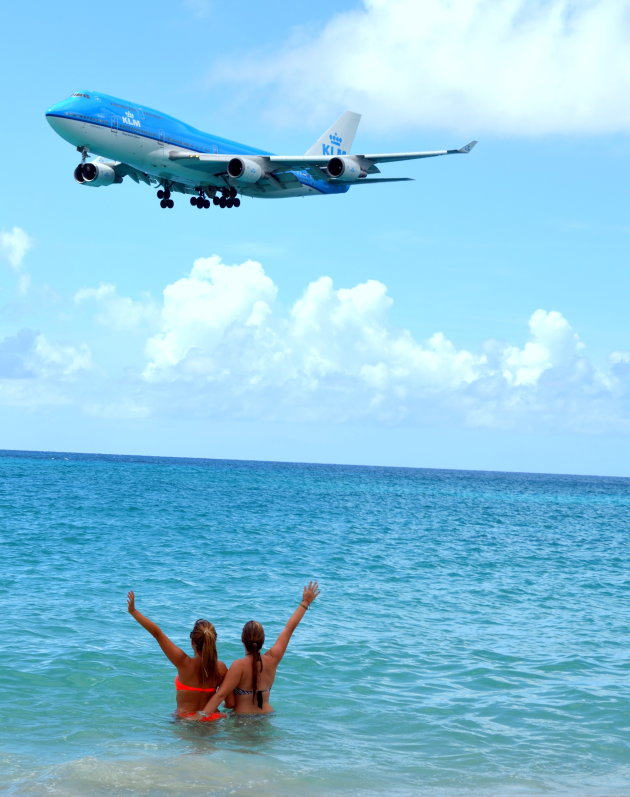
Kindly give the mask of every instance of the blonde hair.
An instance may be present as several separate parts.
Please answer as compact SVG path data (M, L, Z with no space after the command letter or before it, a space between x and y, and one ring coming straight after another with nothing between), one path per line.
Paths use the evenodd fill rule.
M195 624L190 634L191 641L195 650L200 656L204 680L217 680L218 675L217 670L217 653L216 644L217 634L214 625L205 619L198 619Z

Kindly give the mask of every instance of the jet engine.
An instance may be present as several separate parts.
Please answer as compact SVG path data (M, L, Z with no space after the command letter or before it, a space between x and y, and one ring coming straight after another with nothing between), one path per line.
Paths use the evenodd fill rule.
M74 171L74 178L77 182L94 187L110 185L115 182L121 182L123 178L117 177L115 170L107 164L90 161L79 164Z
M327 166L327 170L329 175L337 180L349 182L357 180L366 177L367 173L362 167L360 163L356 158L349 156L337 156L330 159Z
M264 169L258 161L248 158L234 157L228 162L227 170L229 177L235 181L241 183L254 183L261 179L265 173Z

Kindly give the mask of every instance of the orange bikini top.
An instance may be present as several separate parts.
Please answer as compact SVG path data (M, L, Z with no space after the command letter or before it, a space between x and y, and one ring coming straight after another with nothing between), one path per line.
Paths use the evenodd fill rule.
M216 692L216 687L208 688L192 687L184 684L180 681L178 676L176 676L174 681L176 690L179 691L191 691L208 693L212 693Z

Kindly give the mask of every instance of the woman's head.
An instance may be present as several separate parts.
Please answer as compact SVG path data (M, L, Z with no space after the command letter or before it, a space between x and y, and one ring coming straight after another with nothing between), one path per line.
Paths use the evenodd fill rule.
M190 635L191 642L193 649L201 658L203 675L205 679L216 678L217 653L216 646L217 635L213 624L208 621L203 619L199 619L195 623Z
M242 635L242 642L245 648L248 653L260 653L261 650L264 643L265 636L263 626L259 623L253 620L246 623L243 628Z

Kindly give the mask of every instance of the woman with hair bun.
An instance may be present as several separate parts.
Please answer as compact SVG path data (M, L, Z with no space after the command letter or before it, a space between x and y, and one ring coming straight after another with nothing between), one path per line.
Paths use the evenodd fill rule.
M265 636L263 626L255 621L249 621L243 628L241 639L245 649L246 656L234 661L218 690L207 702L203 711L198 714L199 719L213 719L219 716L214 713L221 702L233 694L236 702L234 708L236 714L264 714L274 711L269 702L269 696L275 677L277 668L284 655L293 632L305 615L306 611L319 594L318 582L311 581L303 591L302 600L292 615L272 647L266 652L261 654Z
M139 612L135 607L135 594L131 590L128 594L128 610L132 617L155 638L165 655L177 669L175 681L177 708L177 715L182 718L194 716L207 702L210 696L214 694L227 673L227 667L223 662L218 660L216 645L217 634L213 624L203 619L197 620L190 634L191 645L195 656L189 656L169 639L167 635L153 622ZM228 695L225 706L232 707L235 699Z

